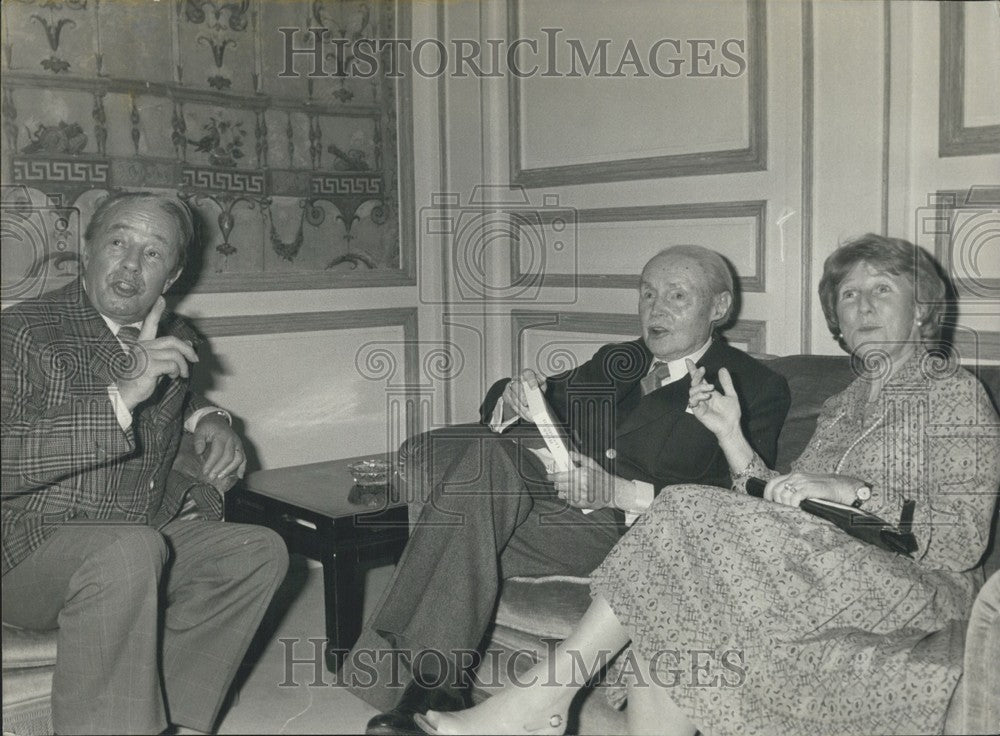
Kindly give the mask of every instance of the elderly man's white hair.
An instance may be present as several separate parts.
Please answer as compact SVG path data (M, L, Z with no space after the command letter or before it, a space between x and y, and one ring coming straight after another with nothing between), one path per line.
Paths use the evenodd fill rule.
M685 257L697 263L706 276L706 284L712 296L728 292L733 298L726 313L716 324L724 324L729 318L732 312L736 296L734 282L731 269L721 255L710 249L695 244L681 244L667 247L658 252L647 264L661 257L668 258Z

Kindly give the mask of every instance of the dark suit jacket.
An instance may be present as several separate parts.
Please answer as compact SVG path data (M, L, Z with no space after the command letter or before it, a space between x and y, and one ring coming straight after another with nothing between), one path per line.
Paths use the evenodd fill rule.
M547 379L546 397L557 419L565 426L577 448L597 461L610 473L626 479L651 483L657 493L667 485L691 483L729 487L731 483L729 467L714 435L686 410L690 386L689 376L642 396L639 383L649 370L653 357L642 340L603 346L590 360L576 368ZM697 365L706 367L706 380L718 386L718 370L725 366L730 372L741 402L743 430L753 447L769 466L775 462L778 435L791 401L786 379L745 353L716 339ZM481 407L481 420L487 424L497 401L510 379L503 379L490 389Z
M106 389L131 366L129 358L77 282L40 297L21 303L2 312L2 493L2 569L4 573L28 555L59 524L74 520L118 520L161 526L177 513L186 491L194 489L206 515L217 518L221 515L221 499L214 489L172 469L187 415L208 403L189 392L187 378L161 379L153 395L134 410L132 426L124 432L119 425ZM197 343L194 331L172 314L161 321L160 335L168 334Z

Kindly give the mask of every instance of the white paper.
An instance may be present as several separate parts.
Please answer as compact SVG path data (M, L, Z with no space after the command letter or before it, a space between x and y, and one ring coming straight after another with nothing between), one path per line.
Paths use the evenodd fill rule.
M546 402L538 387L530 388L526 387L525 392L529 410L532 419L539 431L552 455L553 462L557 471L565 471L570 469L571 465L567 446L558 426L552 417Z

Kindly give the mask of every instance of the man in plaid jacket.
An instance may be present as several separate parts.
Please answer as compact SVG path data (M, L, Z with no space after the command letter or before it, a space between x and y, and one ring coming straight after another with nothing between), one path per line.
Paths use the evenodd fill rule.
M80 281L2 312L2 610L4 623L30 629L60 629L52 699L53 726L58 733L160 733L170 722L207 732L212 729L228 687L288 563L284 544L276 534L261 527L221 523L222 493L244 469L243 448L225 413L189 391L190 369L197 361L195 332L175 315L164 316L163 294L180 274L194 231L191 213L180 200L136 193L110 196L97 209L85 233Z

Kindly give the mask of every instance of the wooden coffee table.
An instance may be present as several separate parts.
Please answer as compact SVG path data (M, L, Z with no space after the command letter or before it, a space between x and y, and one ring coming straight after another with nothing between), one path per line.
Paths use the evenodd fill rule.
M323 567L327 645L324 654L326 666L333 673L340 665L347 650L357 641L362 626L365 565L380 557L396 563L408 539L407 507L392 489L358 502L348 498L354 482L347 467L361 457L252 472L226 495L226 517L228 521L264 525L278 532L290 551L320 561Z

